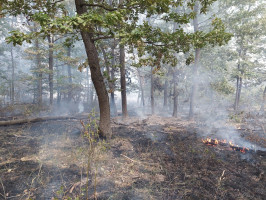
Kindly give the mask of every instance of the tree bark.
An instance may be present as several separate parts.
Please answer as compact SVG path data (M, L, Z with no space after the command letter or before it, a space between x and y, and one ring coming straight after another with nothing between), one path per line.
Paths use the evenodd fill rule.
M241 72L241 75L237 75L236 80L237 78L236 89L236 93L235 98L234 109L237 113L238 112L239 106L240 98L242 87L242 81L243 71L241 71L241 68L240 61L238 61L238 65L237 66L238 72ZM242 52L240 49L239 56L241 56L241 52Z
M54 59L54 53L53 55L54 51L53 50L54 40L53 36L50 35L46 38L48 38L49 48L49 79L48 77L49 81L49 85L50 103L51 106L53 103L53 75Z
M11 74L12 72L11 77L11 91L10 95L11 99L11 104L14 105L14 99L15 93L14 95L15 91L14 87L15 75L15 64L13 52L13 46L11 46L11 53L10 51L11 55L11 67L12 65Z
M122 107L122 114L123 118L126 118L128 116L127 105L126 87L126 80L125 73L126 75L125 68L125 50L124 45L120 44L119 46L120 52L120 74L121 90Z
M111 78L112 82L111 87L111 108L112 106L114 116L115 116L119 115L117 113L117 108L115 102L115 93L114 95L115 89L115 81L114 83L115 77L115 50L116 42L114 39L114 43L111 48L111 54L112 58L111 63Z
M93 83L95 87L98 98L100 111L99 136L103 138L108 138L111 136L112 130L111 132L110 119L110 107L108 94L105 86L104 79L101 73L100 65L99 61L98 52L95 45L93 39L92 41L93 36L93 32L91 27L88 27L88 31L84 30L81 30L81 34L86 51L89 65L91 73L91 78ZM81 15L87 12L87 8L81 5L85 3L84 0L75 0L76 8L78 16L79 15Z
M154 105L155 107L154 103L155 105L154 98L154 78L153 71L153 67L151 67L151 111L153 116L155 112L155 110Z
M42 76L43 76L41 64L41 58L39 46L39 41L37 38L35 41L35 46L37 54L36 55L36 66L38 70L38 76L37 74L38 79L37 88L37 102L40 107L42 104Z
M29 123L45 121L58 120L62 120L79 119L86 119L88 115L86 113L86 116L80 116L72 117L64 116L48 117L33 118L27 119L20 119L5 121L0 121L0 126L19 125L17 124L20 124Z
M242 86L242 77L238 77L238 85L236 94L235 107L235 108L236 113L239 109L239 105L241 92Z

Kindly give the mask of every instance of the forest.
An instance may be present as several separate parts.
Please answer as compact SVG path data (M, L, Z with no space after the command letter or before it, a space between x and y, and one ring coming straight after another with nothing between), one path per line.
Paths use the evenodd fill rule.
M266 196L266 109L266 2L262 0L0 0L0 199L36 200L40 199L49 200L111 199L118 200L173 200L177 199L196 200L264 200Z

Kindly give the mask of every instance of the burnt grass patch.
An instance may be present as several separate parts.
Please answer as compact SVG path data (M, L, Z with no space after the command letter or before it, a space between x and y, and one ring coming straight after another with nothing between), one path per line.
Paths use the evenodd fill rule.
M256 154L244 155L240 152L231 151L227 149L221 149L203 144L198 133L198 127L194 123L170 118L151 118L143 120L135 119L117 123L116 118L113 123L113 136L106 146L104 152L96 149L88 181L86 177L87 159L86 149L88 149L88 143L81 133L81 124L77 121L67 121L41 122L17 126L0 127L0 199L73 199L77 198L86 199L86 190L90 199L94 199L95 195L100 199L196 199L227 199L265 199L266 193L265 171L266 167L265 156Z

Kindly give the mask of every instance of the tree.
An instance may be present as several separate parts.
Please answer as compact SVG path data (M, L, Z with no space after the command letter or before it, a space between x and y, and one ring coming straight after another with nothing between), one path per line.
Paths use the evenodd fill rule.
M119 56L120 64L120 74L121 90L122 107L122 114L123 118L126 118L128 115L127 108L127 104L126 87L126 78L125 61L125 48L123 44L120 44L119 48L120 50L120 58Z
M49 58L49 85L50 101L50 105L54 104L53 103L53 76L54 60L54 53L53 49L54 45L54 37L52 35L48 35L47 38L48 39L49 53L48 60Z
M23 41L29 41L38 35L47 36L48 33L56 34L57 32L74 34L80 32L85 47L92 80L95 87L98 98L100 110L100 121L99 128L101 137L109 137L111 133L110 120L110 109L109 100L102 73L101 73L98 50L96 46L97 41L99 40L117 37L122 39L120 44L132 45L138 49L140 57L146 53L150 54L150 58L146 60L150 65L159 68L160 62L177 63L173 55L177 52L187 52L195 45L197 49L208 44L217 44L222 45L230 39L230 35L226 34L223 26L220 20L214 20L212 29L208 32L200 32L194 33L185 32L183 27L180 26L175 32L165 32L158 27L149 25L148 23L138 24L141 14L146 14L150 16L159 14L163 14L161 19L167 22L173 21L179 24L186 24L195 17L193 10L189 12L178 14L171 12L172 8L179 7L184 4L192 10L196 2L194 0L188 1L159 0L147 1L139 1L131 0L115 3L111 5L103 1L101 3L94 1L75 0L77 15L72 17L64 15L65 11L61 4L56 1L40 1L12 2L6 1L2 10L14 15L21 14L27 15L30 19L39 23L42 28L35 33L29 34L20 33L19 31L14 31L12 35L6 40L15 44L22 44ZM46 6L51 6L55 9L62 10L61 15L55 18L51 18L47 12ZM214 0L200 0L201 6L200 13L206 13L208 7ZM23 4L23 9L17 9L21 7L18 3Z
M263 18L263 13L265 13L265 2L260 0L230 0L223 2L221 2L222 10L225 19L228 25L229 30L234 34L233 40L234 44L234 48L232 48L236 67L234 76L236 80L235 98L234 105L234 109L237 113L239 109L240 100L241 96L241 92L246 79L251 78L254 73L258 67L260 58L258 58L259 52L265 52L265 48L261 47L261 43L265 38L265 15ZM226 11L224 14L224 9Z
M197 80L198 71L200 55L200 48L196 48L195 51L195 61L193 67L193 75L194 73L192 87L191 91L190 102L189 118L192 118L194 114L194 105L195 97L197 90L197 84L196 80ZM199 30L198 13L199 15L199 3L197 0L196 3L194 7L195 17L193 20L193 22L194 32L198 32Z

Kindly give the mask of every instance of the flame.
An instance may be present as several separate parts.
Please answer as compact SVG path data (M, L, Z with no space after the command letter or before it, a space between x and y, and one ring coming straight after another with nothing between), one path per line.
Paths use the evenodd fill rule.
M220 142L216 139L206 138L207 139L202 139L203 143L210 145L216 145Z
M246 153L248 150L249 152L249 149L244 147L239 147L239 146L232 143L232 141L227 142L224 138L224 140L220 140L216 139L206 138L207 139L202 139L203 143L204 143L208 145L215 146L219 144L219 145L224 146L230 146L232 150L237 151L241 151L239 152Z

